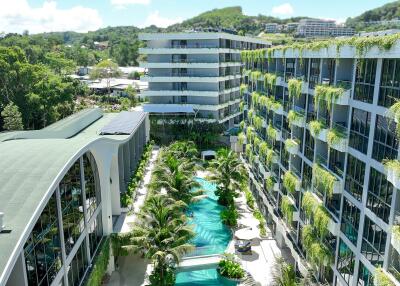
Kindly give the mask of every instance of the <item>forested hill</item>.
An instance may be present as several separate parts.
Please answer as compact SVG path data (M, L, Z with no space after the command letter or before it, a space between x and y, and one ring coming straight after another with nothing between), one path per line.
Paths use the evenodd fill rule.
M356 17L347 19L346 24L359 30L376 30L388 28L399 28L399 25L382 25L366 26L365 23L373 21L394 20L392 19L400 18L400 1L396 1L384 5L380 7L367 11Z
M233 7L229 7L208 11L190 19L186 20L181 23L173 25L167 28L168 31L179 31L197 28L222 28L233 29L241 33L256 35L262 31L263 31L266 23L282 23L295 22L307 17L299 17L295 18L281 19L269 16L260 15L256 16L250 16L244 15L241 6L235 6Z

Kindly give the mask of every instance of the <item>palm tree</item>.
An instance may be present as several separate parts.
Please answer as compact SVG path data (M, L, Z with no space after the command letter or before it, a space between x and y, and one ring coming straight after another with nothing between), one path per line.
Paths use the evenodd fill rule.
M192 141L176 141L168 147L168 152L173 155L177 158L184 158L188 160L194 160L198 158L199 152L197 148L195 143Z
M186 160L180 160L171 154L167 154L154 169L153 173L156 179L153 181L152 186L155 189L160 189L164 188L171 197L176 200L181 200L187 204L202 198L203 190L200 190L201 184L195 180L193 171L195 168L195 164Z
M273 286L297 286L298 284L295 271L292 265L285 262L283 258L279 257L276 261L274 265L272 276L273 282Z
M219 197L219 203L226 206L232 204L235 197L237 197L237 191L240 187L243 181L247 179L246 171L243 165L236 154L232 150L226 149L220 149L217 153L217 158L210 163L210 170L212 174L208 179L213 182L217 184L217 189L216 193Z
M194 236L194 232L192 228L187 225L186 217L181 210L187 206L183 201L176 201L163 195L157 195L148 199L142 211L139 215L131 234L128 245L122 247L130 252L139 253L145 257L152 260L154 265L154 269L150 279L152 285L163 286L174 285L175 281L174 269L176 264L184 254L194 249L194 246L188 243Z

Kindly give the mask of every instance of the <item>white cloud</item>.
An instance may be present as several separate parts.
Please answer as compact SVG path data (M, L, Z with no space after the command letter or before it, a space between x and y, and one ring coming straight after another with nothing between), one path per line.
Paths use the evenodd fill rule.
M333 21L332 20L336 22L336 24L341 25L345 23L346 21L346 19L342 18L330 18L322 17L318 17L318 19L327 20Z
M284 3L284 4L276 6L275 5L272 9L272 13L276 15L284 16L288 16L293 14L294 12L294 10L291 4L289 3Z
M179 17L177 18L173 18L173 19L160 16L160 15L159 11L152 11L147 17L145 21L141 27L147 27L153 25L157 25L155 26L164 28L169 26L183 21L183 19Z
M84 32L97 29L102 26L102 20L97 10L95 9L83 7L78 5L67 9L59 9L56 2L53 0L45 1L41 7L34 8L30 6L27 0L8 0L3 2L0 11L0 31L20 33L27 29L30 33L35 33L57 31L70 31Z
M134 4L141 5L149 5L151 1L152 0L111 0L111 5L115 6L118 9L124 9L129 5L136 5Z

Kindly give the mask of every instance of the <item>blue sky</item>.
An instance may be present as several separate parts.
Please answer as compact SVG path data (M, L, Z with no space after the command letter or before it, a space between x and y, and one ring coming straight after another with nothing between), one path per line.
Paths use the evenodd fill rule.
M288 0L284 1L276 0L0 0L1 5L0 16L0 32L21 32L26 29L33 33L48 31L68 30L83 31L96 29L100 27L124 25L133 25L142 27L153 24L160 26L166 26L197 15L202 12L215 8L220 8L230 6L242 6L245 14L250 15L264 14L285 18L293 16L306 16L333 19L343 22L348 17L355 16L369 9L391 2L386 0L336 0L332 1L300 0Z

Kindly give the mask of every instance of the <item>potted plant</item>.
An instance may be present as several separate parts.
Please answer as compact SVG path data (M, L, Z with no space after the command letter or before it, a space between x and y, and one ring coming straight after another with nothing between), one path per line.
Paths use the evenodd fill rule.
M223 280L233 281L237 282L241 282L245 276L246 274L245 272L239 263L234 259L234 255L230 254L224 254L224 255L223 259L219 262L217 270Z

